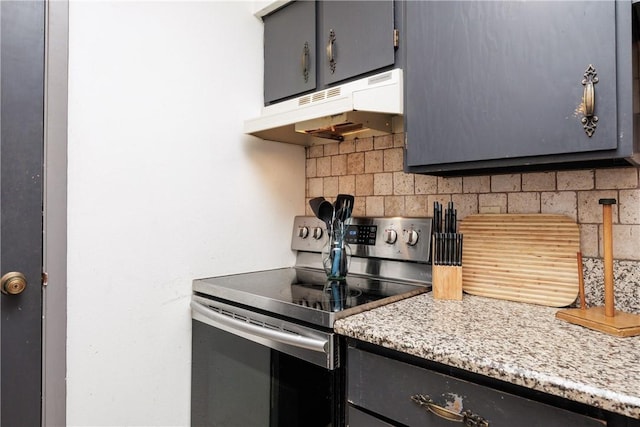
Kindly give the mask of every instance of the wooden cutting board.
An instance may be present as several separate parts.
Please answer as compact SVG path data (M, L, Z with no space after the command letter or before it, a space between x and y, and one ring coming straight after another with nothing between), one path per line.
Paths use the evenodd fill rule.
M566 306L575 301L579 291L579 283L577 261L577 254L580 250L580 238L578 225L568 216L553 214L478 214L466 217L460 224L460 232L464 234L463 253L463 291L469 294L556 307Z

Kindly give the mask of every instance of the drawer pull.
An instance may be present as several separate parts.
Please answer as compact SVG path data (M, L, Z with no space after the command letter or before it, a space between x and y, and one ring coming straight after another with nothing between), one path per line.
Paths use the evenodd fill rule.
M471 411L467 410L461 413L455 412L441 406L435 404L433 400L427 395L417 395L411 396L411 400L437 416L452 422L462 423L466 426L471 427L489 427L489 422L478 415L473 414Z

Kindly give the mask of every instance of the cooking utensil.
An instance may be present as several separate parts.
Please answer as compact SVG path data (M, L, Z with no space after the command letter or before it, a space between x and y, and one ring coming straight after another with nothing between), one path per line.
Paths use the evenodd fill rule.
M350 218L353 207L354 201L354 196L347 194L338 194L335 201L334 206L336 213L336 218L340 221L345 222L349 218Z
M578 275L575 262L576 252L580 251L580 235L578 225L570 217L554 214L479 214L467 216L460 224L460 232L464 234L463 273L463 288L466 293L489 297L559 307L569 305L575 301L578 294Z
M326 223L328 230L332 230L333 225L334 213L335 215L334 207L329 201L324 200L319 203L318 208L318 213L317 217Z
M312 210L312 211L316 217L320 218L319 210L320 204L326 199L323 197L317 197L309 200L309 204Z

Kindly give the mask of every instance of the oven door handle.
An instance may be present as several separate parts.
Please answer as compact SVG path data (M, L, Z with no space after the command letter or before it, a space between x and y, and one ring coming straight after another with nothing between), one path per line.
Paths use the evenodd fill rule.
M328 341L326 340L312 338L263 327L227 316L210 309L202 304L192 300L191 303L191 308L195 311L204 316L211 322L242 332L267 339L273 340L281 343L322 353L328 354Z

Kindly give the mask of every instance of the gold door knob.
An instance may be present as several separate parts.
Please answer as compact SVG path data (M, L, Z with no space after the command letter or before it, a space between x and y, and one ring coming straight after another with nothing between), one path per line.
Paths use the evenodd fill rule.
M0 290L3 294L10 295L16 295L22 293L26 287L27 283L26 278L23 273L17 272L11 272L4 274L0 280Z

